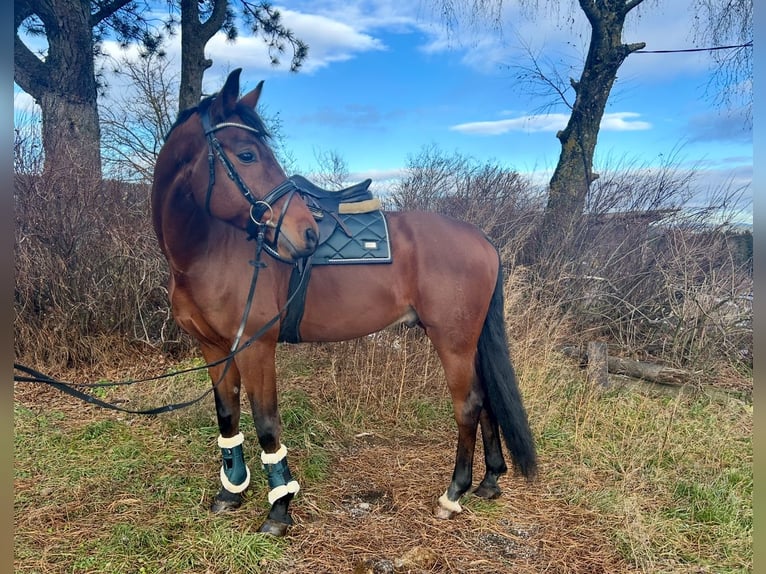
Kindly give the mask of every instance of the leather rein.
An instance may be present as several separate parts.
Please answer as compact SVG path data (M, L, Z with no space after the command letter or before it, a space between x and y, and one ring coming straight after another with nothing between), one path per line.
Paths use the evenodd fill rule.
M87 383L69 383L57 380L36 370L15 362L14 369L25 375L14 375L14 382L27 382L47 384L69 395L100 407L132 414L153 415L173 411L193 405L215 390L224 379L235 356L258 340L278 322L300 291L309 274L312 258L305 259L302 266L279 255L276 248L276 244L284 216L296 191L300 193L300 188L289 178L271 191L261 200L257 199L239 175L214 134L217 130L227 127L236 127L262 135L259 130L244 124L225 122L211 126L208 112L202 115L203 128L208 141L209 179L205 205L206 211L210 216L210 202L215 182L215 158L218 157L226 169L228 177L233 181L250 204L250 219L247 230L249 238L256 240L255 259L250 262L254 269L241 321L228 355L211 363L166 374L134 380L91 384ZM191 400L144 410L132 410L102 400L77 388L97 388L130 385L143 382L154 381L216 366L225 363L224 369L214 384L199 396ZM278 260L293 265L300 270L300 285L289 296L283 307L268 321L240 346L252 304L259 272L266 264L261 261L263 251ZM273 210L271 205L286 195L288 195L278 221L273 223ZM274 238L270 244L265 239L266 228L274 228ZM266 223L261 221L266 213L271 213Z

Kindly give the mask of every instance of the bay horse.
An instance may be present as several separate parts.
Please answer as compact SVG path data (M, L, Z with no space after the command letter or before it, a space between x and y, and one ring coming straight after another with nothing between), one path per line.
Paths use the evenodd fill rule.
M221 453L220 488L210 507L215 513L240 507L251 473L244 459L240 424L240 389L243 385L250 403L269 489L270 510L259 531L282 536L293 522L288 507L300 487L288 468L286 446L281 443L275 362L281 316L288 298L288 286L293 268L314 253L319 239L317 222L301 190L292 185L271 150L268 132L256 109L264 82L240 98L240 68L231 72L220 92L202 100L199 105L181 113L166 138L155 165L151 199L154 230L170 269L169 296L175 321L199 343L213 383ZM431 212L386 212L393 260L387 264L362 264L314 267L308 284L300 332L302 342L329 342L358 338L400 323L423 328L439 356L451 396L459 435L452 479L434 507L436 516L449 519L462 511L459 501L471 486L477 427L481 427L487 472L473 493L489 499L501 495L497 479L507 471L500 439L501 430L516 470L531 480L537 469L535 447L509 355L504 322L502 270L498 252L482 232L473 225ZM253 260L253 237L259 237L268 256L264 262ZM247 336L249 345L238 345Z

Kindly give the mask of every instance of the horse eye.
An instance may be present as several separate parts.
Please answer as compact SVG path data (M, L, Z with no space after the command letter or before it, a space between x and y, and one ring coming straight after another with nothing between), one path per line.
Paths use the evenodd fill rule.
M257 158L256 154L252 151L246 151L238 152L237 156L240 161L244 163L249 163L256 162Z

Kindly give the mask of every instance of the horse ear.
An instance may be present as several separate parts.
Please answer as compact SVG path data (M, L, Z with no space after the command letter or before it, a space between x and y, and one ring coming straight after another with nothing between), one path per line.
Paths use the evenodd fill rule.
M262 79L253 90L249 92L241 98L240 103L255 109L260 97L264 81Z
M229 116L234 110L239 94L239 79L242 69L238 68L230 73L223 87L211 105L211 115L222 120Z

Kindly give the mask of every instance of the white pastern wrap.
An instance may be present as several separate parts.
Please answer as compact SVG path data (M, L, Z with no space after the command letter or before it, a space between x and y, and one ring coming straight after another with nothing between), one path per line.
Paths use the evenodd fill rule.
M462 513L462 508L458 501L450 501L447 495L447 490L438 500L438 504L444 509L453 512L458 513Z
M292 480L285 485L277 486L268 493L268 499L270 504L273 505L275 501L289 494L295 494L299 492L300 488L299 484L296 480ZM266 453L264 450L261 454L261 460L264 465L277 464L287 457L287 449L285 445L281 443L279 450L274 453Z
M236 485L230 482L226 474L223 466L221 467L220 472L220 479L223 487L228 491L235 494L240 493L247 489L250 483L251 476L249 467L245 464L246 472L246 477L242 484Z
M266 453L264 450L261 454L261 460L263 464L275 464L279 462L284 459L287 455L287 449L285 445L281 444L280 448L277 452L273 453Z
M293 480L285 485L280 486L276 487L268 493L268 498L269 504L273 505L275 501L279 499L288 494L296 494L300 489L298 482Z
M221 448L228 448L230 449L243 444L244 440L244 436L241 432L229 438L221 437L223 436L219 435L218 440L218 446Z

